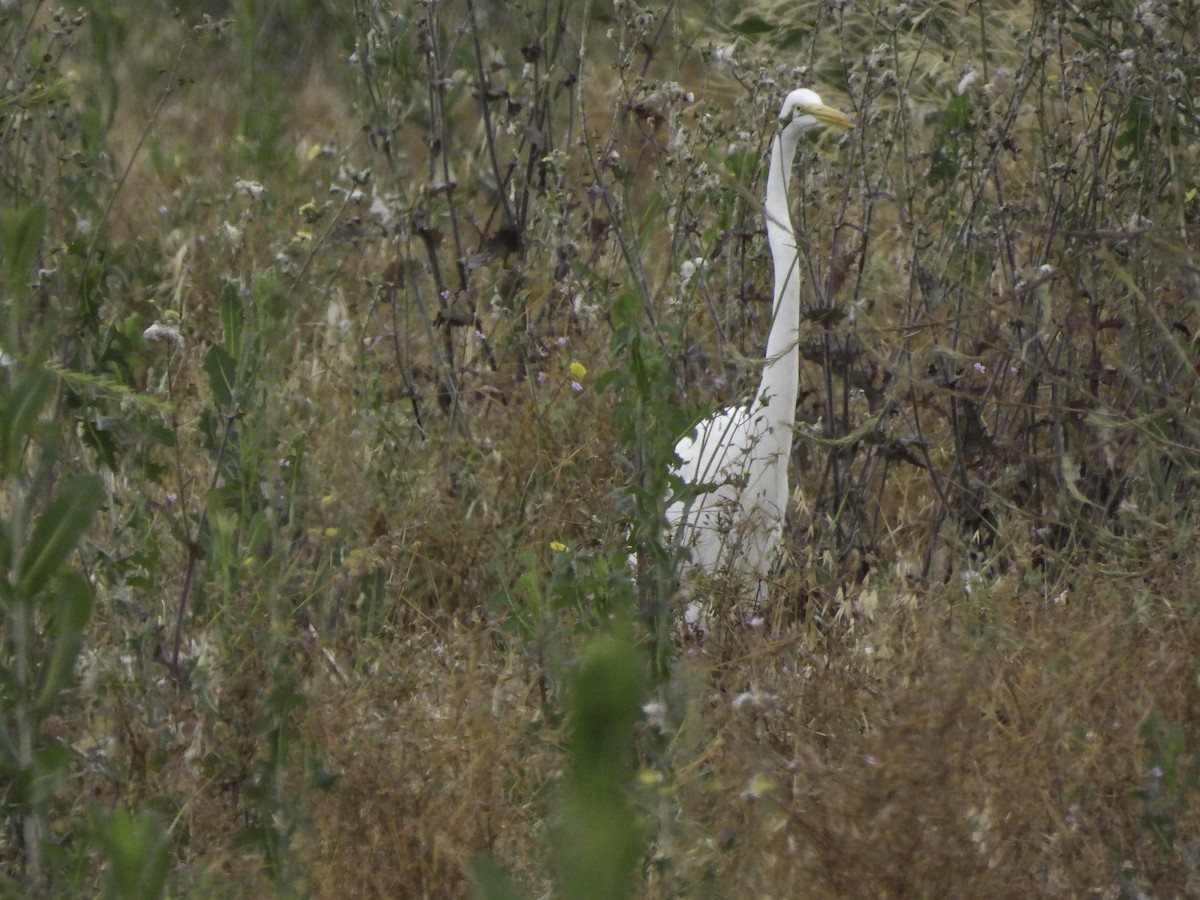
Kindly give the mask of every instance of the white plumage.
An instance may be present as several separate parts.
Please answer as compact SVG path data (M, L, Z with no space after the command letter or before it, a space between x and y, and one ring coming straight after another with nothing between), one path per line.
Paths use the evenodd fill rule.
M760 595L778 554L788 497L788 472L798 390L800 309L799 286L799 255L788 203L788 188L798 140L805 132L829 126L852 128L852 121L840 112L825 105L814 91L800 88L787 95L780 113L781 128L772 142L765 203L767 231L774 264L773 315L760 385L749 405L728 407L698 423L693 433L680 439L675 450L681 461L675 472L687 483L710 488L691 499L670 504L666 514L674 536L691 552L691 565L712 573L728 572L739 576Z

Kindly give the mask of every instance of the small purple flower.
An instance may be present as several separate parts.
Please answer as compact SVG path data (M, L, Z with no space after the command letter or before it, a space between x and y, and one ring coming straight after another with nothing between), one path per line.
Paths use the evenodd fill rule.
M486 337L484 333L480 330L476 330L475 335L477 340L481 342L486 341Z
M167 502L172 504L176 502L178 498L177 494L174 492L169 492L166 496Z
M764 617L760 616L753 616L748 622L749 627L755 628L759 627L763 625L765 621Z
M555 341L556 346L561 347L565 347L569 340L568 336L559 336Z
M982 375L986 374L986 367L980 362L976 362L973 364L973 368L976 373Z
M574 392L579 393L583 391L583 385L578 381L573 380L570 384L571 388Z
M536 376L536 381L540 384L544 384L547 380L547 376L545 372L539 371Z
M450 297L450 292L448 289L444 289L439 292L439 298L444 301L448 300Z

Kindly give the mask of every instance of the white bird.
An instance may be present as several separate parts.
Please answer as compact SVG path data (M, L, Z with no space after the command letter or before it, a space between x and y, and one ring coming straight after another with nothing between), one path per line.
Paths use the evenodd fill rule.
M854 124L846 115L824 104L818 94L805 88L788 93L780 113L780 128L771 145L765 204L766 227L774 265L774 292L772 318L760 385L749 405L724 408L696 425L694 432L678 441L675 451L681 461L674 471L685 483L706 488L690 499L674 501L665 514L675 539L691 552L691 565L707 572L735 574L760 595L779 551L788 496L788 473L799 382L800 281L798 248L788 202L788 188L798 141L804 133L830 126L849 128Z

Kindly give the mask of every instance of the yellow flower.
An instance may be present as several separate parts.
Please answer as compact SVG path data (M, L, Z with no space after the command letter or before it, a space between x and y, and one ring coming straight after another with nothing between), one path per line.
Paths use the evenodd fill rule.
M775 786L771 778L762 772L753 776L748 787L742 792L742 796L754 799L758 799L773 790Z
M324 533L325 537L329 538L333 538L337 536L339 532L339 529L333 526L325 528Z
M564 543L557 541L553 541L550 543L550 547L553 552L559 553L567 551L567 547Z
M569 370L572 376L577 379L583 378L587 373L586 367L581 363L577 361L572 361L569 366Z

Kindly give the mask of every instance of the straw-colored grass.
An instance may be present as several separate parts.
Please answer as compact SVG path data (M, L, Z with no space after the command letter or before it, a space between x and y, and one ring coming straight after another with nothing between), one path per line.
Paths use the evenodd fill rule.
M114 329L130 338L91 363L169 410L93 396L120 446L110 502L83 550L98 596L74 691L54 725L81 762L55 802L60 821L119 804L155 810L171 833L174 893L299 892L325 897L468 896L475 860L494 859L533 897L554 891L553 810L564 773L564 677L594 624L597 566L626 554L620 488L636 480L638 459L601 375L625 364L612 344L616 298L637 296L640 324L675 375L671 401L699 414L743 395L756 380L772 294L760 199L772 117L786 89L805 83L857 118L859 128L802 147L795 208L811 271L788 540L768 598L751 609L720 579L695 578L668 599L673 610L701 591L714 612L703 637L675 628L671 676L654 689L668 721L643 723L631 790L647 840L639 897L1119 897L1199 894L1200 558L1195 550L1197 258L1195 11L1187 4L1093 4L1078 16L1022 4L687 4L642 12L623 4L573 7L537 35L517 8L479 9L491 121L483 119L466 2L402 8L362 2L357 22L324 18L327 38L278 9L269 35L240 5L222 30L113 9L129 29L121 56L75 44L77 107L102 75L118 87L102 196L130 166L104 226L105 266L87 351ZM231 345L229 295L252 351L236 416L217 410L207 353ZM63 241L96 212L63 202L51 226ZM139 339L154 320L179 322L179 348ZM184 596L180 666L173 665L173 629ZM71 427L78 464L101 465ZM685 284L680 265L706 261Z

